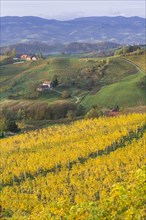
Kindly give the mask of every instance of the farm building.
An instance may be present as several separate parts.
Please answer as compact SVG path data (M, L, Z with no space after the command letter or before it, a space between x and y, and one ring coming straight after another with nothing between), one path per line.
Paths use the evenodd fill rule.
M44 81L43 84L40 85L37 89L37 91L45 91L49 90L52 86L52 82L50 81Z
M31 55L31 60L35 61L39 59L34 55L32 57Z
M20 58L23 60L31 60L35 61L39 59L34 55L31 56L24 54L23 55L22 54Z
M24 54L23 55L22 54L20 58L23 60L26 60L30 57L28 55Z
M48 86L50 89L52 85L52 81L44 81L42 85L47 86Z

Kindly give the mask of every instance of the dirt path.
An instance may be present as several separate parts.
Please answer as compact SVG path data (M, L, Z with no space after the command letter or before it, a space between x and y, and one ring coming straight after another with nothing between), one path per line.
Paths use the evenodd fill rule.
M132 66L136 67L136 69L144 75L146 75L146 73L136 64L130 60L129 60L125 58L121 58L124 60L128 63L134 65Z
M75 101L76 99L75 104L78 104L80 100L79 97L75 96L72 96L73 99L74 97ZM51 88L49 89L59 94L61 94L63 93L55 89Z
M59 94L61 94L63 93L57 90L52 88L49 89Z
M75 104L79 103L80 100L79 97L75 96L72 96L76 99Z

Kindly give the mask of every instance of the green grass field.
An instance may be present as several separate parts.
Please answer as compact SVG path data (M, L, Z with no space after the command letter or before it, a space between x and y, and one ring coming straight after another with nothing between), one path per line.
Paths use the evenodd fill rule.
M128 76L121 80L120 82L105 86L98 92L94 95L87 95L83 100L81 104L88 110L94 106L94 105L98 105L100 107L114 107L118 105L120 107L126 107L135 106L146 105L146 92L145 90L140 88L138 84L143 77L143 73L140 72L134 75Z

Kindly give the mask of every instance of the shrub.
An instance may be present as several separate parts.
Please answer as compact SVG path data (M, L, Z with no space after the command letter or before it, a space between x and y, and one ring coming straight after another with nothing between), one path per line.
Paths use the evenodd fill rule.
M107 109L101 109L97 106L95 106L88 112L87 113L85 116L86 119L93 118L98 118L98 117L107 115Z
M72 95L67 91L66 90L62 92L61 97L64 98L68 98Z
M6 131L15 132L21 131L20 130L18 127L18 126L14 120L13 121L11 120L6 120Z

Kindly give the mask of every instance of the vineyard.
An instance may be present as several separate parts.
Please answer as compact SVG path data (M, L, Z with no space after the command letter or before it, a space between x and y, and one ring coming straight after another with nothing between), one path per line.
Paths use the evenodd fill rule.
M7 138L1 139L1 172L0 176L1 180L1 212L0 216L2 219L25 220L92 220L114 220L132 220L145 219L144 194L144 185L145 177L144 162L146 130L145 118L145 114L129 114L111 118L102 117L102 118L78 121L68 125L55 126L30 132Z

